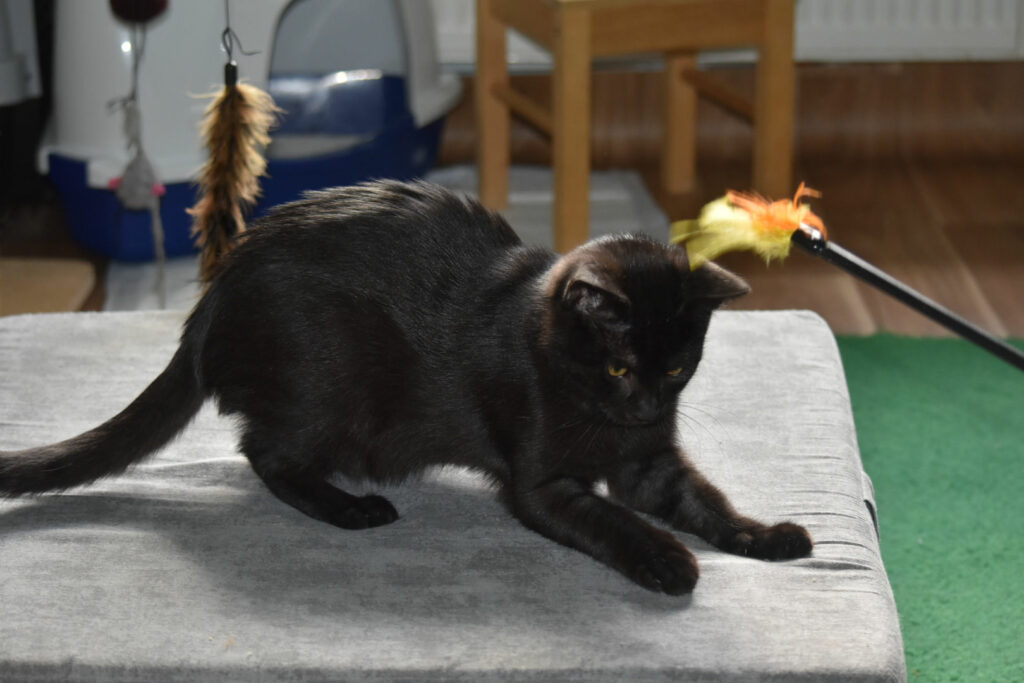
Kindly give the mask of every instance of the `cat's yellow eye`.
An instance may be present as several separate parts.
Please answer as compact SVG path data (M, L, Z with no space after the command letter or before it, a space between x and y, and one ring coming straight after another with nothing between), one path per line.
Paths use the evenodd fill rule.
M609 374L614 377L621 377L625 375L629 370L625 367L618 367L614 365L610 364L607 369Z
M675 376L679 375L682 371L682 370L681 366L680 368L676 368L668 371L666 374L670 376Z

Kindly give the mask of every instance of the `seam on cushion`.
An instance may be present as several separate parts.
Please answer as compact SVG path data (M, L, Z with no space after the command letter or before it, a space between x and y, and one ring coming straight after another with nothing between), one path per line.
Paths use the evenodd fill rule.
M871 517L877 538L880 543L880 530L876 507L873 483L870 477L865 471L861 470L862 489L864 502Z

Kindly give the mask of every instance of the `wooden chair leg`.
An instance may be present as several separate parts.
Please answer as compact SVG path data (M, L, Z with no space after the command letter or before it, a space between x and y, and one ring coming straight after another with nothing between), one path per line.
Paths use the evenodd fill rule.
M479 198L484 205L492 209L502 209L508 206L508 179L510 160L510 114L508 108L494 93L495 87L508 86L508 70L506 58L506 28L493 14L491 0L477 0L477 30L476 34L477 68L474 87L477 133L477 158L479 178Z
M697 61L695 53L681 53L670 53L665 55L664 89L665 104L664 109L664 143L661 162L662 182L663 188L667 194L679 194L694 189L696 177L696 154L698 93L693 85L682 76L688 71L696 69Z
M758 191L771 198L777 199L791 195L794 189L792 180L795 83L795 71L793 57L794 0L765 0L765 15L764 34L760 45L756 75L753 185Z
M557 251L565 252L585 242L589 235L589 196L591 89L590 16L587 10L569 7L557 11L554 53L553 102L553 129L552 133L554 180L554 246Z

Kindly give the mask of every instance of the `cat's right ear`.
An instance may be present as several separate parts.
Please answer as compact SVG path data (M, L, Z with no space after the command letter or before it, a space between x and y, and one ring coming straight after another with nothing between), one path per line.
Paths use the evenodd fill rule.
M584 264L575 271L564 288L563 301L572 309L589 318L608 320L621 319L629 308L629 300L612 276L600 269Z
M712 262L708 261L694 271L691 276L689 284L691 288L690 297L708 300L718 304L744 295L750 292L750 285L741 277Z

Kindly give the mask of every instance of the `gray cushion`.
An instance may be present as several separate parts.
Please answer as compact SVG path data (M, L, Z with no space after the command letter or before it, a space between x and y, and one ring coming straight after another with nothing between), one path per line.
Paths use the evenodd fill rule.
M680 430L692 456L743 512L768 521L791 519L807 526L817 542L811 558L772 564L725 554L692 537L683 537L701 562L702 576L692 596L677 598L648 593L601 564L525 530L504 511L491 491L470 472L449 469L431 473L422 481L384 491L402 515L392 526L348 532L308 519L267 493L235 449L234 427L208 404L181 438L125 475L58 495L0 501L0 680L411 680L903 680L906 674L896 610L879 551L870 482L862 470L843 372L833 336L822 320L807 312L731 312L715 315L703 365L684 396ZM173 352L183 313L44 314L0 319L0 449L17 449L59 440L98 424L125 406L162 368Z

